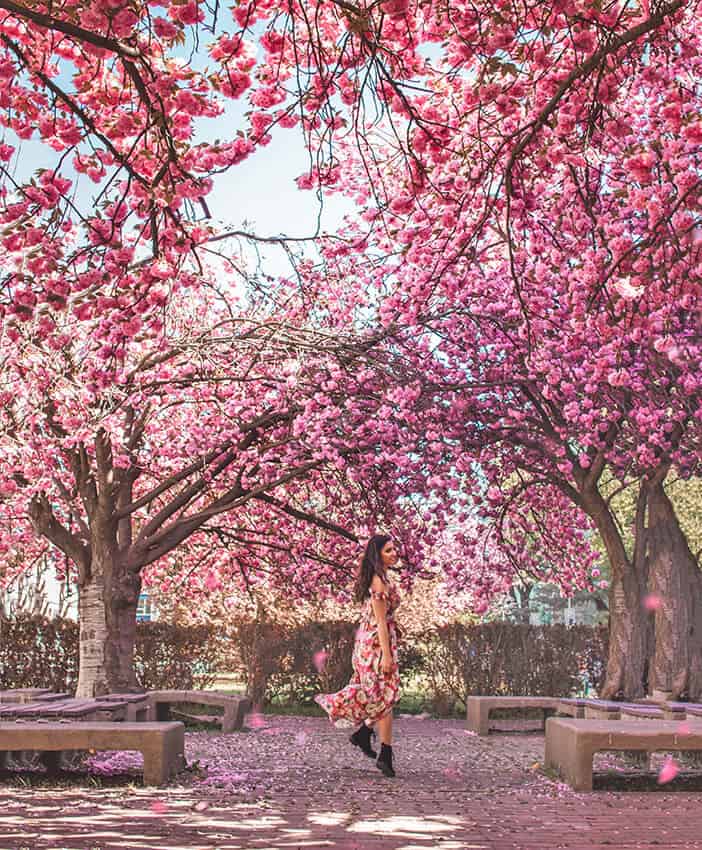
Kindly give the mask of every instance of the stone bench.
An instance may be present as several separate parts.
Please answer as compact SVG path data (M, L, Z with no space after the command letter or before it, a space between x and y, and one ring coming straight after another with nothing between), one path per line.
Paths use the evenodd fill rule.
M34 718L50 718L70 720L83 719L101 720L99 719L116 720L125 719L127 706L127 702L109 701L103 701L91 699L69 698L52 700L39 700L27 703L5 704L0 705L0 719L7 721L12 719L19 720Z
M148 699L149 704L148 715L148 721L167 721L170 716L170 709L173 704L187 704L196 705L219 706L223 708L223 714L220 719L222 732L226 733L241 729L245 716L251 708L251 700L245 696L226 694L215 691L196 691L160 690L148 692Z
M702 723L693 721L685 731L681 732L679 722L662 720L602 720L561 718L551 717L546 721L545 766L556 769L564 779L576 791L592 791L593 755L600 751L637 751L648 757L651 752L662 751L695 752L702 751Z
M79 721L71 723L43 722L0 722L0 769L4 764L8 753L15 751L39 751L46 768L51 771L58 768L61 751L74 750L112 751L129 750L141 751L144 759L144 785L158 785L166 783L170 777L184 766L184 725L178 722L164 723L115 723L107 721Z
M556 712L563 698L545 697L515 696L471 696L466 699L466 727L480 735L488 735L490 726L490 713L497 709L525 710L532 709L541 709L544 713L544 719L548 711Z
M36 699L41 695L51 694L51 688L17 688L15 689L0 690L0 703L20 703L32 701Z
M698 703L677 702L673 701L667 701L660 704L663 712L672 713L681 713L690 718L702 718L702 704Z
M113 705L123 703L126 707L126 720L129 722L139 722L148 720L149 701L149 696L147 692L141 693L113 693L96 697L97 703L106 703Z
M682 703L664 703L660 704L649 701L630 703L594 699L584 700L584 719L603 719L614 720L631 718L667 720L681 720L685 718L686 712Z

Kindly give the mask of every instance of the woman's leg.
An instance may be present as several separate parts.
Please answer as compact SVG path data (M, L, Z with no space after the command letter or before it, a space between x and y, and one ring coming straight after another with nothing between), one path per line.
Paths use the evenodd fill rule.
M390 710L381 718L377 721L376 725L379 738L381 743L391 747L392 743L392 710Z

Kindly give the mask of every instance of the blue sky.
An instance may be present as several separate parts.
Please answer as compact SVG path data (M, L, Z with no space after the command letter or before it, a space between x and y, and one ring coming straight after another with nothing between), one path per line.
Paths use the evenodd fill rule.
M297 128L289 129L273 128L271 144L257 149L248 159L215 177L214 188L207 200L213 219L229 227L241 228L245 221L248 229L260 236L310 237L316 234L320 204L315 192L298 190L294 179L308 170L309 160L301 131ZM18 150L9 167L18 181L24 181L40 168L56 167L59 155L35 138L28 141L19 140L9 131L5 131L5 140ZM218 118L202 120L196 124L196 143L208 139L231 139L248 124L243 113L249 107L244 100L227 103L225 113ZM321 232L334 232L352 207L350 200L334 196L324 198L321 216ZM284 250L271 246L259 246L265 261L263 270L270 275L289 274L290 268ZM62 170L64 174L76 178L81 207L101 189L84 175L74 175L67 161Z
M299 191L294 180L309 169L309 158L301 131L297 128L287 129L275 128L272 132L272 140L268 146L258 148L248 159L216 178L212 193L208 197L208 204L214 219L236 227L245 221L258 236L273 236L282 235L304 238L316 235L320 213L320 203L314 191ZM209 138L231 139L240 127L244 126L242 104L234 104L219 118L209 120L202 129ZM352 201L338 196L325 196L321 209L321 232L333 233L337 230L344 216L353 209ZM284 274L290 271L283 250L265 246L260 249L268 261L266 271L273 274Z

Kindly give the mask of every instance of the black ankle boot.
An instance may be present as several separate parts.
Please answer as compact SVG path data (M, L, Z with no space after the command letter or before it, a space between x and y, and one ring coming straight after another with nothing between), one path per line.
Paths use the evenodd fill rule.
M354 746L358 746L366 756L373 758L376 758L377 752L371 748L371 735L374 734L370 728L364 723L359 729L350 736L350 741Z
M394 770L392 761L393 755L391 746L381 743L381 751L375 765L382 771L385 776L389 777L393 777L396 775Z

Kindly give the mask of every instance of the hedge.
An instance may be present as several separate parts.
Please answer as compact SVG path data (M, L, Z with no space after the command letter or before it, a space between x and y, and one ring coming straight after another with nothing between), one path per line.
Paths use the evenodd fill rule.
M309 705L315 693L336 691L347 683L352 673L351 658L356 624L333 621L290 628L266 622L230 624L226 632L213 626L186 627L164 622L138 623L135 662L139 682L146 688L182 689L210 687L219 671L238 673L256 704L273 701ZM402 680L420 692L428 708L443 714L461 707L469 694L540 695L566 696L582 692L588 686L598 690L604 673L607 654L607 629L602 627L550 625L536 626L500 622L470 626L455 624L404 637L399 648ZM0 688L42 686L71 691L77 683L78 629L76 622L28 617L0 621ZM326 652L323 669L318 670L314 663L316 652Z
M400 644L400 667L403 680L414 684L425 697L429 706L440 714L456 709L469 694L540 695L567 696L600 687L605 671L608 645L606 628L585 626L535 626L501 622L470 626L454 624L404 638ZM238 670L255 702L276 700L294 703L310 703L315 693L336 691L346 684L351 674L351 653L355 630L354 623L328 622L292 628L266 623L240 625L234 629L226 669ZM314 655L322 649L327 653L324 670L320 673L315 669Z
M50 687L55 690L74 692L78 678L78 625L75 621L58 619L51 620L36 616L21 615L10 619L0 618L0 689L20 687ZM222 644L213 626L186 627L160 622L138 622L135 652L135 667L139 683L147 689L186 689L207 687L215 681L217 671L222 667Z

